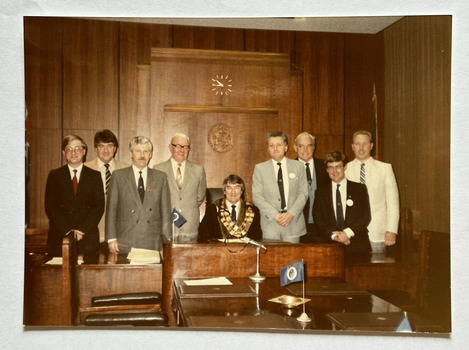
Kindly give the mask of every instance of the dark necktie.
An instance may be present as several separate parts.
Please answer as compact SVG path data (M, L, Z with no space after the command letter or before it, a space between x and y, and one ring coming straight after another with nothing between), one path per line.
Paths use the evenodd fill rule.
M343 210L342 206L340 190L339 191L340 184L337 184L336 195L336 209L337 223L339 227L339 230L343 230L344 226L344 221Z
M145 193L143 180L142 175L142 171L139 171L140 175L138 183L138 190L140 197L142 204L144 200L144 197Z
M280 194L281 198L281 211L285 210L286 204L284 190L283 176L281 167L282 163L278 162L277 164L279 167L277 180Z
M105 168L106 168L105 175L105 193L107 194L110 181L111 177L111 173L109 169L110 167L110 165L108 164L104 164Z
M306 172L307 180L309 184L310 186L312 182L312 178L311 173L309 166L309 163L305 163L306 168Z
M75 169L73 170L74 174L73 178L72 180L74 193L76 196L78 185L77 174L77 170Z
M362 163L360 169L360 183L365 184L365 163Z
M236 223L236 205L232 205L231 218L234 223Z

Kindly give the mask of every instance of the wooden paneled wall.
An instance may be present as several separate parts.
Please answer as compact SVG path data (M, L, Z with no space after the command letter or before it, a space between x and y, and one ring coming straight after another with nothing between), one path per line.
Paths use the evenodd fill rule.
M395 167L400 164L396 160L408 152L388 153L397 141L387 125L395 123L395 115L389 114L386 105L390 99L384 90L402 91L396 86L389 86L389 74L401 74L384 68L396 60L387 56L391 42L402 40L402 35L429 38L441 32L428 26L428 30L415 33L405 30L389 28L383 33L372 35L209 28L60 18L25 17L25 59L26 101L28 109L28 133L31 146L31 178L28 188L31 202L29 227L48 227L48 222L43 208L45 183L49 171L64 164L59 145L66 134L73 132L83 136L89 147L88 159L94 159L93 134L104 127L110 129L118 136L120 144L117 157L129 164L128 143L132 136L148 133L151 116L149 105L151 87L146 79L150 73L151 48L179 48L283 53L289 55L293 71L302 71L303 94L301 106L292 108L291 113L298 114L303 129L317 136L316 156L322 157L329 151L342 148L351 158L350 135L358 128L369 128L373 83L376 84L380 122L379 159L393 162L401 189L402 175ZM401 204L413 208L419 202L416 190L400 197L406 200ZM429 99L444 90L449 96L449 87L444 86L426 91ZM289 157L295 157L293 142L296 135L288 135L290 139ZM263 139L271 129L269 124L259 131L258 139ZM409 89L414 85L409 76L402 82ZM428 195L436 195L438 188L424 188ZM166 145L163 150L156 149L157 158L168 151ZM427 128L427 140L432 141L434 132ZM430 77L440 74L436 68L428 73ZM150 138L156 143L162 141L153 133ZM394 137L390 146L384 144L387 137ZM402 94L393 98L396 102L407 97ZM210 179L208 183L217 183L223 179ZM247 158L248 167L254 168L252 161ZM405 102L409 106L417 101L413 99ZM414 18L406 18L407 22L413 23ZM439 227L427 227L431 229L444 230ZM168 144L170 140L162 140L163 144ZM424 55L436 53L425 51ZM263 157L268 157L266 148Z
M428 229L443 232L450 232L450 151L451 89L451 16L424 16L405 18L384 31L385 59L385 79L386 100L384 158L392 163L397 177L402 205L413 209L414 232Z

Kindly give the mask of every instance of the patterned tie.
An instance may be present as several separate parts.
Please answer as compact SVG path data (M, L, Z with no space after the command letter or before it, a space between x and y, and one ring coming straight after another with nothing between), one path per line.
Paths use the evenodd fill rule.
M309 166L309 163L305 163L306 169L307 180L309 184L310 186L312 182L312 178L311 173Z
M344 226L344 221L343 210L342 206L340 190L339 191L340 184L337 184L336 195L336 211L337 223L339 227L339 230L343 230Z
M110 167L110 165L108 164L104 164L105 168L106 168L105 175L105 193L107 194L110 182L111 177L111 173L109 169Z
M179 162L178 165L176 177L176 182L179 189L180 191L182 188L182 178L181 169L181 165Z
M236 205L232 205L231 218L234 223L236 223Z
M73 170L74 174L73 178L72 180L74 193L76 196L78 185L77 174L77 170L75 169Z
M283 177L281 165L283 164L280 162L279 162L277 164L279 167L277 180L280 194L281 198L281 209L282 211L285 210L286 204L284 190Z
M365 163L362 163L360 169L360 182L363 184L365 184Z
M142 175L142 171L139 171L140 175L138 183L138 190L141 201L143 204L144 198L145 193L143 180Z

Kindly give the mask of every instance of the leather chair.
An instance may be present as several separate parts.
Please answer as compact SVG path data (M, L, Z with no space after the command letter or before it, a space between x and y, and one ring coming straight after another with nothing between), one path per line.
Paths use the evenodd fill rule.
M206 204L207 206L213 203L217 200L224 197L224 194L222 188L207 188L206 193Z

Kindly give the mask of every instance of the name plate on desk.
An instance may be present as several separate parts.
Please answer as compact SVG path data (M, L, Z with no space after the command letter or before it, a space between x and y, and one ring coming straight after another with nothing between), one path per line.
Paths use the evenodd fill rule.
M250 285L244 284L236 284L232 285L178 285L180 298L197 298L220 297L254 297L257 295Z
M335 283L305 283L305 295L309 296L332 295L368 295L368 292L357 287L349 283L343 282L339 282ZM288 290L295 295L303 295L303 286L300 282L295 284L292 284L287 287Z

